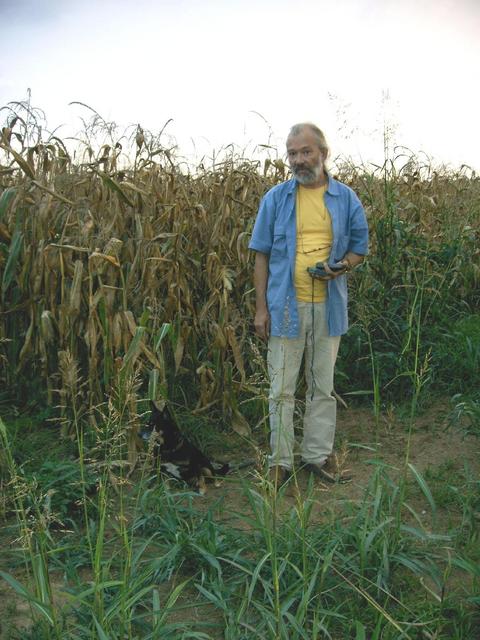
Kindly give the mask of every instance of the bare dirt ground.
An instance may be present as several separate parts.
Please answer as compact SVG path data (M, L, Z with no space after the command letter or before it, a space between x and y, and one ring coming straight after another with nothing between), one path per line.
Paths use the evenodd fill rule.
M392 412L381 415L377 425L370 409L339 409L336 445L336 454L341 464L353 477L351 482L344 484L328 484L315 477L314 482L315 509L313 517L320 519L329 517L347 501L357 501L361 499L368 484L379 463L386 465L389 476L393 479L398 478L404 471L407 449L409 453L408 461L422 474L429 470L447 468L449 474L460 473L466 463L478 479L480 470L480 438L465 435L465 431L458 426L449 426L448 420L449 408L446 403L433 406L414 420L410 438L408 420L399 418ZM235 521L235 526L242 528L249 527L244 518L250 512L242 487L242 482L255 483L259 491L265 490L259 470L249 469L238 472L225 480L221 487L209 486L206 496L199 498L198 506L203 503L206 509L223 497L225 511L222 517ZM279 495L285 511L291 508L300 497L307 495L311 475L304 470L300 470ZM241 455L252 455L244 452L234 455L235 459L241 460Z

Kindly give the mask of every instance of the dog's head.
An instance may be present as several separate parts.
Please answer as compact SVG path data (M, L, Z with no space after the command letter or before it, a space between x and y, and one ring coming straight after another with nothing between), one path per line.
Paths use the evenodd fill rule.
M165 402L161 409L159 404L152 400L150 403L151 407L151 413L148 425L150 432L155 431L157 435L161 440L161 445L163 449L168 450L176 449L182 442L182 436L177 426L174 416Z

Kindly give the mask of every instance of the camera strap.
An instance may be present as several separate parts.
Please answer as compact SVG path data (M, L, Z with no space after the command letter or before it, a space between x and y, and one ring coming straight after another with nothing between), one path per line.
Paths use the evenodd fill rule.
M312 338L311 355L310 369L311 379L311 401L313 401L315 391L316 383L314 371L315 332L315 316L314 293L314 280L313 276L311 279L312 283L311 290L311 319L312 323L311 340Z

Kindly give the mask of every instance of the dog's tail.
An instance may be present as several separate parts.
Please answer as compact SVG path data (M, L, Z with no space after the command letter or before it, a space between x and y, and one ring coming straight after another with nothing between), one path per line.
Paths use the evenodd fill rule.
M257 460L253 458L234 463L227 463L223 464L215 463L213 465L215 471L215 475L219 477L223 477L231 473L247 467L255 465L257 462Z

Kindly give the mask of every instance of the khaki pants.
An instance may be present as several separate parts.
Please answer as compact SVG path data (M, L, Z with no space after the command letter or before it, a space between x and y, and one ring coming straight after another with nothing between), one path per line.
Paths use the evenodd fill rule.
M270 466L279 465L290 469L293 464L294 439L293 420L296 386L303 355L305 355L305 370L307 389L301 448L301 456L304 462L323 464L333 449L336 421L336 399L332 396L334 368L340 341L340 336L333 337L329 336L327 327L325 303L313 303L298 302L300 326L299 338L290 338L270 337L267 358L270 383L269 405L271 434L270 439L271 449Z

